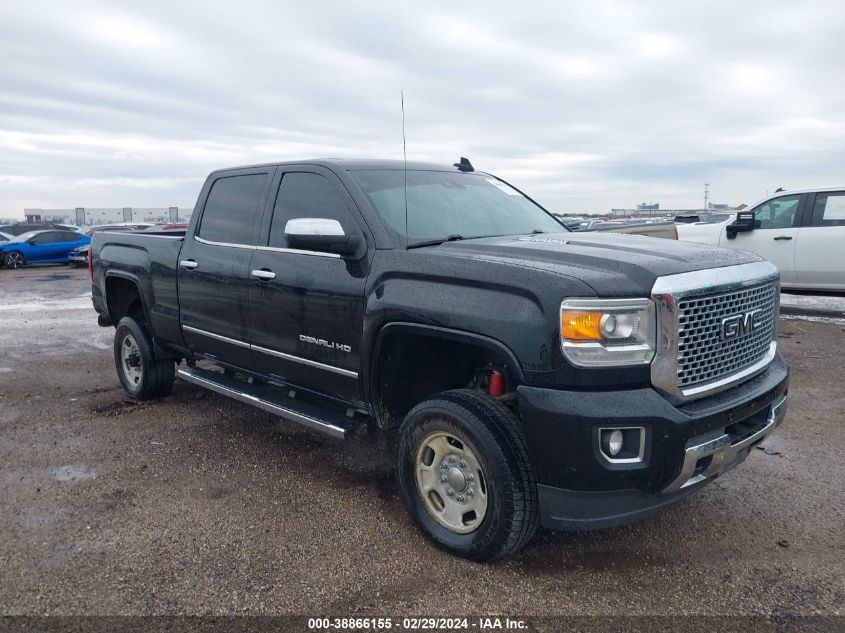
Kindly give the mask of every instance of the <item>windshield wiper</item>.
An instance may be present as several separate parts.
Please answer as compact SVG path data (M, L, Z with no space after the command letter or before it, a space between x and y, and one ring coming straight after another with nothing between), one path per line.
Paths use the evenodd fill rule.
M464 236L457 234L453 234L443 239L432 240L419 242L407 245L407 249L429 246L437 245L441 244L445 242L458 241L465 239Z

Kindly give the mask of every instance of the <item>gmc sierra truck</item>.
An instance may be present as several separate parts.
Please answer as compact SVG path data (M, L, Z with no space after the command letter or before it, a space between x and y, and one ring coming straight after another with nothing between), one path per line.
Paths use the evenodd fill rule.
M201 190L191 222L183 233L95 233L91 250L92 298L101 326L115 326L114 358L120 383L131 398L142 400L165 397L178 378L339 438L367 433L388 438L377 446L395 446L398 483L403 502L414 524L438 546L481 562L505 556L528 543L538 526L577 531L615 526L641 518L696 491L737 464L784 419L789 371L776 346L779 293L778 269L758 256L711 246L612 233L572 233L533 200L498 177L477 171L464 159L453 167L396 161L316 160L227 169L212 173Z

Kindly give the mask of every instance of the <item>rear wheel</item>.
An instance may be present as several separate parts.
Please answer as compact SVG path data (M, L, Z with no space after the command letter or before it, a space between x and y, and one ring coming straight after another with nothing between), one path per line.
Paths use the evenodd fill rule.
M473 391L457 390L443 393L421 403L408 414L400 427L398 473L403 502L415 525L440 547L458 555L478 561L489 561L508 555L526 544L536 532L539 520L539 508L535 481L527 456L525 441L519 421L513 413L501 403Z
M9 268L16 269L20 268L24 266L26 262L25 256L19 251L11 251L5 255L4 262L5 266Z
M123 317L116 327L114 345L114 356L118 377L126 393L135 400L149 400L164 397L170 393L175 376L175 363L171 360L160 360L156 359L152 338L144 321L139 315Z

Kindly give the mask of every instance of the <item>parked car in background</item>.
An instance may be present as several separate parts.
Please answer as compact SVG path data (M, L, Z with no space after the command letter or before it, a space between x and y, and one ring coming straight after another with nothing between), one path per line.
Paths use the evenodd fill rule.
M87 266L88 256L90 249L90 243L89 243L73 249L68 255L68 262L75 268Z
M2 244L14 238L14 235L1 231L0 232L0 244Z
M61 229L63 228L51 223L15 223L17 224L4 225L0 226L0 231L14 236L33 231L53 229Z
M678 239L749 251L765 258L777 266L781 274L782 288L817 290L845 291L845 259L840 251L845 243L845 186L840 187L804 189L790 192L783 191L766 198L749 209L729 216L713 224L698 224L678 225Z
M84 233L85 232L83 228L75 225L65 224L53 224L52 228L60 229L65 230L72 231L80 233Z
M74 231L60 230L41 230L21 234L4 243L0 247L0 263L9 268L16 269L28 264L37 263L66 263L70 252L77 247L89 244L92 238Z
M634 234L667 239L678 239L678 231L675 224L670 221L665 222L651 222L631 223L625 224L601 223L593 227L590 231L604 231L618 233Z
M114 232L143 230L154 225L148 223L122 223L118 224L100 225L91 227L83 232L90 238L95 233L101 231L110 231ZM90 243L79 246L69 253L68 258L69 263L75 267L87 266Z
M170 231L181 230L183 231L187 229L189 223L176 222L178 223L171 223L151 225L144 230L151 231Z

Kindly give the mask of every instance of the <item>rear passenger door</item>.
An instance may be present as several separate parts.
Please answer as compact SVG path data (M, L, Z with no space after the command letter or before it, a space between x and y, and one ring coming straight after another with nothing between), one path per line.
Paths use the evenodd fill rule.
M178 290L181 324L185 341L192 351L240 368L251 369L253 364L249 342L249 280L250 262L259 237L264 209L274 168L223 172L212 182L192 231L188 232L180 253L178 272Z
M845 290L845 231L845 190L812 194L807 206L802 225L798 230L796 249L796 268L799 284L803 287L833 290Z
M279 185L275 188L272 214L261 245L253 257L250 296L253 348L257 370L267 375L348 402L361 402L359 376L363 330L364 290L367 257L364 249L360 259L345 259L335 254L292 249L285 239L284 232L287 221L296 218L325 218L338 220L347 235L357 234L365 244L365 227L350 196L338 178L329 169L314 167L284 167Z

